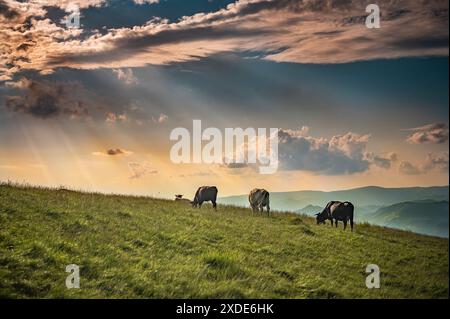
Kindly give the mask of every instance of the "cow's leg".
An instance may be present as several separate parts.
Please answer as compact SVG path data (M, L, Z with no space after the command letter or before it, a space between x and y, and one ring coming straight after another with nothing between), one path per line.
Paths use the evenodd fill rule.
M331 223L331 226L333 226L333 219L330 219Z
M350 221L351 231L353 231L353 225L354 227L353 218L350 218Z
M217 212L217 205L216 201L211 202L213 203L213 207Z
M203 201L200 201L199 203L199 207L200 209L203 203Z
M347 224L347 220L345 220L343 221L344 225L344 230L346 230Z
M270 207L268 204L267 207L266 206L268 216L270 216Z
M338 221L339 220L335 219L335 226L337 229L338 225Z

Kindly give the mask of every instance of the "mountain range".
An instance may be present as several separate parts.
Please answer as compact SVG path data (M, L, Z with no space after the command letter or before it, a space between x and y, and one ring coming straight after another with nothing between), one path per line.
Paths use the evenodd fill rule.
M402 229L424 234L443 237L449 237L449 211L448 207L449 195L449 186L423 187L397 188L385 188L373 186L354 189L328 192L316 191L270 192L271 208L278 210L290 211L310 216L322 210L326 203L332 200L351 201L355 206L355 220L388 227ZM243 206L248 206L248 194L221 198L219 203Z

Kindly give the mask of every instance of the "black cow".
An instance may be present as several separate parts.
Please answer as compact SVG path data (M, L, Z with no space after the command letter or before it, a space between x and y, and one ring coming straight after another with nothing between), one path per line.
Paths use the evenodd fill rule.
M342 221L344 224L344 231L347 226L347 222L350 221L351 230L353 231L354 219L354 206L351 202L330 201L321 213L316 214L316 218L317 224L325 224L325 220L330 220L333 227L333 220L334 218L336 228L338 225L338 221Z
M218 189L214 186L201 186L203 187L199 187L192 202L192 206L196 208L198 205L199 209L205 201L211 201L215 210L217 210L217 204L216 204Z

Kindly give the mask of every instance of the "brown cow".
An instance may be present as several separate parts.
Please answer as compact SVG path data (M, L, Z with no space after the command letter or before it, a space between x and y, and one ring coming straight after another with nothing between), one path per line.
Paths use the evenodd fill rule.
M268 216L270 213L270 207L269 192L264 189L254 189L250 192L249 197L249 201L253 212L258 211L263 212L264 207L266 207Z

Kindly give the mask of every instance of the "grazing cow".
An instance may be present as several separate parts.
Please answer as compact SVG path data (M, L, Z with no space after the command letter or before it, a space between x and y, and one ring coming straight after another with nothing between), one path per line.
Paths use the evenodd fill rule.
M192 201L188 200L190 199L183 198L183 195L175 195L175 201L184 203L188 204L192 204Z
M193 201L192 204L193 207L197 207L197 205L200 209L204 201L211 201L215 210L217 210L217 204L216 204L218 189L214 186L201 186L203 187L199 187L196 193Z
M354 206L351 202L330 201L321 213L316 214L316 218L317 224L324 224L327 219L331 221L331 225L333 226L333 220L334 218L336 228L338 225L338 221L342 221L344 224L344 231L347 226L347 222L350 221L351 230L353 231L354 210Z
M263 212L264 207L266 207L268 216L270 213L270 209L269 192L264 189L254 189L250 192L249 197L249 201L253 212L258 211Z

